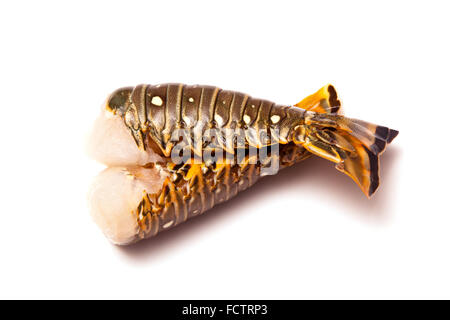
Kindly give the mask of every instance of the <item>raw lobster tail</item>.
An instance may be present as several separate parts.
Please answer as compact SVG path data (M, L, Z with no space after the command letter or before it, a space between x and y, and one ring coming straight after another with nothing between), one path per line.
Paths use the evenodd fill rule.
M369 197L375 192L379 185L379 156L385 149L387 144L391 142L397 135L398 131L359 120L347 118L336 114L322 114L307 112L305 116L305 120L304 125L298 127L295 132L293 138L295 143L301 145L314 154L329 160L335 162L338 170L347 174L357 183L365 194Z
M110 96L96 124L97 128L91 138L91 153L96 159L111 167L101 173L94 184L90 198L93 218L112 242L118 244L128 244L157 234L204 212L219 203L229 199L250 186L261 177L276 173L279 168L284 168L299 162L314 154L336 163L336 168L350 176L369 198L379 186L379 156L399 132L388 128L341 116L341 103L333 86L329 84L294 105L282 105L266 100L254 98L246 94L210 86L175 84L143 85L118 89Z

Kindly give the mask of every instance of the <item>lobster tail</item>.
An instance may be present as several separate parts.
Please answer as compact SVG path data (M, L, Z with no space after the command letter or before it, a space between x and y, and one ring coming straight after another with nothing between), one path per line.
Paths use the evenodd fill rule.
M295 132L293 138L295 143L301 145L314 154L327 159L336 163L336 168L351 177L360 187L365 194L369 197L375 192L379 185L379 156L385 149L387 144L391 142L397 136L398 131L359 120L348 118L333 114L320 114L307 111L304 125L299 126Z

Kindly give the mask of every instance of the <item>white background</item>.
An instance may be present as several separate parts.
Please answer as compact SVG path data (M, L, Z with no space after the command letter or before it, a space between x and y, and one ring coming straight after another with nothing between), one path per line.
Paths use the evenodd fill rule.
M447 1L309 1L305 3L277 1L170 2L128 1L11 1L0 4L1 169L0 234L0 298L438 298L450 298L449 134L450 86L449 6ZM232 200L179 227L131 247L122 248L111 246L90 218L86 201L88 186L102 166L84 156L84 138L108 93L121 86L165 82L210 84L291 105L330 81L338 88L346 115L398 129L401 133L381 158L381 187L371 200L367 200L357 186L325 160L313 158L264 180Z

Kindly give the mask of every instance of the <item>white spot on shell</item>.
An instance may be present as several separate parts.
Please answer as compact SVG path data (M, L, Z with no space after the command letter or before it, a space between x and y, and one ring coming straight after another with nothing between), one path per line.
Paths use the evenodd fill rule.
M174 221L172 220L168 222L163 225L163 227L164 229L168 228L173 225Z
M245 115L244 114L243 119L246 124L249 124L251 121L251 119L249 115Z
M186 125L189 126L191 125L191 118L187 117L184 117L182 118Z
M161 106L163 103L163 99L162 101L161 97L157 96L154 96L151 101L152 104L157 106Z
M220 126L224 125L223 124L223 119L220 115L216 114L214 118L214 119L218 124Z
M192 103L194 102L194 99L191 97L187 100Z
M274 115L272 116L271 117L272 124L273 122L274 124L279 122L280 120L280 116L278 115Z

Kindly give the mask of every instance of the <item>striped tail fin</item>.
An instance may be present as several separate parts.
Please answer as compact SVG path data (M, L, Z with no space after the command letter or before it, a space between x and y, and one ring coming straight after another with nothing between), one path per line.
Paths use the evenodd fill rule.
M341 104L337 96L336 91L332 85L327 85L314 94L299 102L296 106L307 110L304 125L298 126L294 133L293 140L296 144L301 145L312 153L336 163L336 168L351 177L360 187L365 194L369 197L375 192L379 185L379 157L384 151L387 145L398 135L398 131L359 120L347 118L337 114L340 110Z
M343 116L331 114L322 114L307 112L304 125L299 127L295 132L293 139L295 143L301 145L314 154L336 163L336 168L351 177L360 187L365 194L369 197L375 192L379 185L379 157L384 151L386 147L397 135L398 131L359 120L347 118Z

